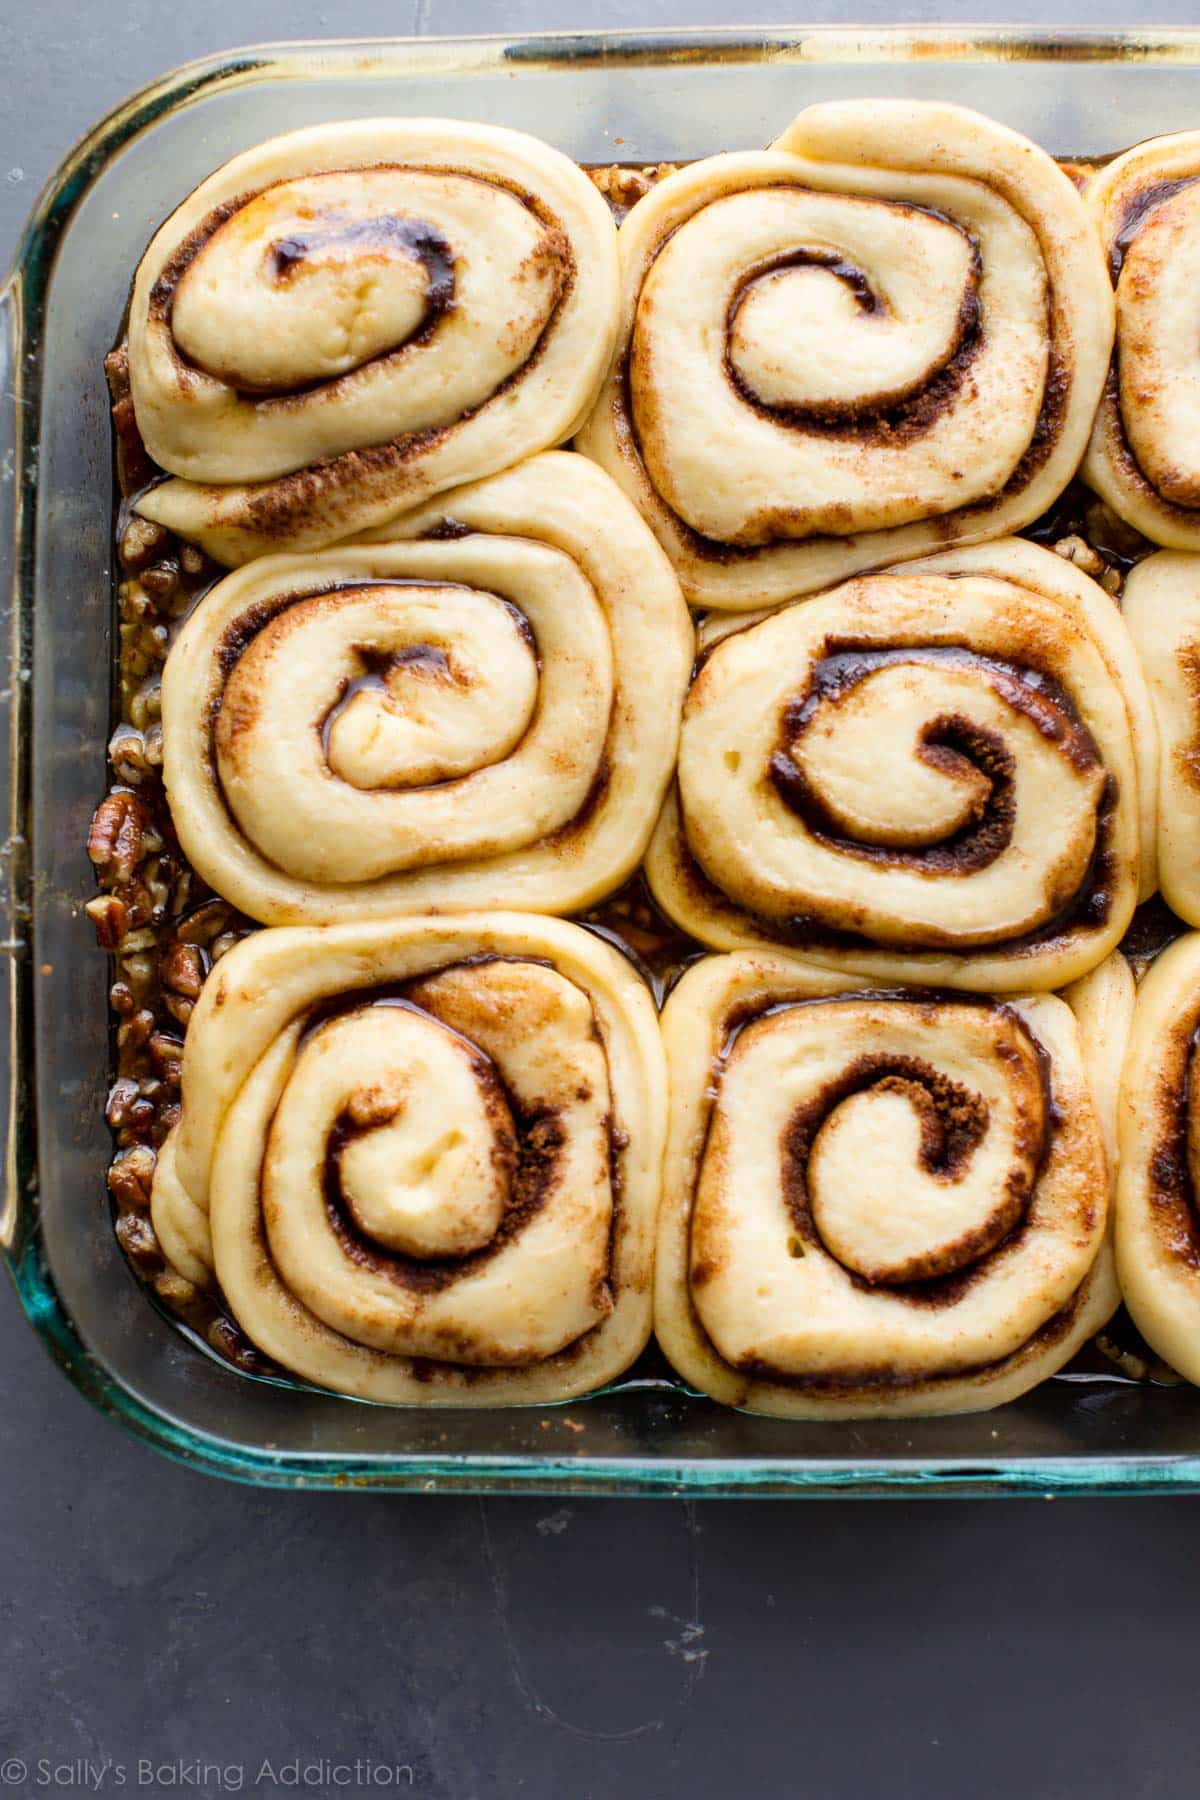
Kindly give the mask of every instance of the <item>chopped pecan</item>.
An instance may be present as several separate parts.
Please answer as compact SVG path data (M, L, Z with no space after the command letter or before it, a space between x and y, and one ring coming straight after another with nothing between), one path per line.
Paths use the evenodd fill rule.
M232 909L227 903L219 900L211 900L201 905L180 921L176 929L176 938L181 944L194 945L206 945L227 929L232 915Z
M100 804L93 818L87 842L88 855L99 870L118 883L129 881L142 853L142 837L150 823L150 815L144 802L137 794L123 790L113 790Z
M121 1129L128 1123L134 1107L139 1101L139 1083L128 1077L121 1077L114 1084L108 1096L106 1107L106 1118L109 1125L114 1131Z
M128 348L124 342L105 357L104 367L112 403L112 413L117 440L119 472L122 492L128 494L146 485L155 472L138 428L131 395Z
M128 930L128 916L124 903L113 895L100 895L88 902L84 909L95 927L98 945L103 949L111 951L116 950Z
M122 491L128 494L146 486L154 475L155 467L147 452L138 426L132 397L126 396L116 401L112 409L112 414L118 450L118 470Z
M177 918L185 910L192 895L193 885L193 877L191 871L184 867L176 870L171 881L169 900L169 908L171 916Z
M1083 518L1083 529L1089 541L1103 554L1135 559L1147 553L1152 547L1147 539L1132 526L1122 520L1103 502L1096 500L1089 505Z
M153 896L147 884L138 876L124 883L117 888L115 895L126 908L129 929L136 929L146 924L154 915L155 908Z
M142 1212L125 1212L117 1219L115 1227L116 1236L123 1249L133 1262L145 1270L154 1271L161 1266L163 1258L151 1220Z
M127 397L130 393L129 357L127 343L123 342L105 356L103 366L111 397L114 402Z
M130 572L138 572L147 567L170 540L170 534L164 527L135 515L129 521L122 534L120 542L120 558L123 566Z
M145 926L129 932L120 947L122 954L146 951L153 947L155 940L154 932L151 927Z
M109 996L110 1005L113 1011L123 1018L129 1017L136 1009L136 1003L131 987L122 979L118 979L110 986Z
M115 1159L108 1172L108 1188L121 1208L139 1208L144 1211L149 1208L156 1155L148 1145L138 1145L124 1152Z
M1093 578L1098 579L1105 571L1105 561L1083 537L1074 534L1057 541L1053 546L1055 552Z
M148 766L142 732L129 724L122 724L117 728L109 742L108 755L118 779L132 786L140 786L146 778Z
M164 997L164 1003L167 1011L180 1025L186 1028L195 1006L195 1001L173 993L166 993Z
M176 1272L168 1264L155 1281L155 1289L164 1303L185 1317L196 1312L201 1293L194 1285Z
M236 1366L245 1370L252 1370L262 1366L261 1356L230 1319L220 1315L210 1325L206 1335L212 1348Z
M180 573L179 565L173 558L166 558L145 568L141 575L142 586L151 596L155 602L161 604L170 598L179 585Z
M151 598L140 582L136 580L129 580L121 583L118 592L118 603L121 619L128 625L132 626L140 622L152 608Z
M151 1035L149 1042L150 1053L154 1066L170 1086L177 1086L183 1052L183 1041L159 1030Z
M150 1004L155 997L155 970L150 958L143 953L128 954L123 944L120 948L117 967L118 979L128 991L132 1003L123 1010L133 1011L139 1006Z
M117 1043L119 1051L128 1051L132 1054L148 1043L156 1025L156 1018L154 1012L148 1008L143 1008L123 1020L117 1029Z
M135 1100L129 1108L124 1122L117 1133L118 1144L123 1147L147 1141L154 1127L156 1109L151 1101L142 1096Z
M194 944L175 939L168 946L160 962L160 976L165 987L180 995L194 1000L200 994L205 974L203 957L199 948Z
M607 201L619 224L637 202L660 180L673 171L674 165L664 163L637 168L615 164L589 170L590 178Z

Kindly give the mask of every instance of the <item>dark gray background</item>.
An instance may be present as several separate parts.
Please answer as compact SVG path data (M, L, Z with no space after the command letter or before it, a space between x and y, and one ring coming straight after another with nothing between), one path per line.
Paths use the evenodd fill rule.
M196 1779L195 1760L242 1769L247 1793L260 1764L313 1757L411 1767L413 1792L453 1800L518 1793L545 1800L617 1795L777 1796L1181 1796L1194 1794L1200 1502L738 1503L491 1501L251 1492L173 1468L93 1414L43 1356L6 1283L0 1290L0 1797L15 1757L28 1767L7 1792L87 1791L80 1758L126 1766L126 1791L220 1794L222 1776ZM128 91L185 59L250 41L285 37L732 21L721 0L362 0L325 6L249 0L227 8L129 0L2 0L0 7L0 270L40 186L74 138ZM854 22L994 19L1049 23L1035 0L908 6L853 0ZM838 11L752 0L742 19L838 21ZM1086 24L1129 23L1117 0L1092 0ZM178 1765L174 1787L155 1775L139 1787L138 1759ZM1156 0L1157 23L1194 23L1187 6ZM298 1790L313 1795L389 1790L317 1781Z

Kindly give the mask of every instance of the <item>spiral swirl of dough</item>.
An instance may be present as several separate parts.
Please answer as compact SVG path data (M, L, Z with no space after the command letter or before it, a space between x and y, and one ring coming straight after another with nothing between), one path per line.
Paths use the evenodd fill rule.
M1011 539L857 580L744 625L702 632L703 657L685 706L676 789L667 799L646 863L656 899L676 922L716 949L786 944L822 963L870 978L1006 991L1056 987L1098 964L1122 937L1139 895L1139 870L1153 867L1155 736L1141 671L1117 610L1103 590L1055 554Z
M1195 290L1200 277L1200 130L1149 140L1113 160L1088 181L1085 191L1108 259L1116 300L1116 337L1111 365L1081 473L1116 513L1152 541L1173 549L1200 551L1200 366L1195 343Z
M1112 344L1112 296L1085 206L1066 175L1034 144L981 116L947 104L865 100L813 105L766 151L717 156L670 175L640 200L619 233L624 287L622 348L578 445L609 469L636 501L675 561L687 599L697 605L744 611L804 594L865 569L1016 530L1045 510L1073 475L1082 455Z
M725 1403L797 1418L973 1412L1014 1398L1062 1366L1114 1310L1118 1298L1106 1236L1108 1185L1103 1135L1070 1009L1052 995L1011 999L855 990L850 981L775 952L709 958L684 974L662 1016L672 1098L656 1269L655 1329L664 1351L685 1380Z
M313 126L241 153L203 183L157 233L137 272L129 320L130 380L137 422L150 455L174 477L139 499L138 510L233 566L273 550L326 545L567 439L593 401L615 341L618 301L616 234L606 205L582 171L559 151L519 132L454 121L381 119Z
M167 1258L190 1280L218 1288L247 1337L282 1366L322 1386L376 1400L492 1404L544 1401L584 1392L615 1376L639 1353L649 1333L652 1242L664 1123L665 1075L652 1000L625 960L593 935L558 921L501 914L258 932L225 956L205 986L185 1039L181 1119L158 1158L152 1202L154 1223Z
M1121 1157L1115 1223L1117 1266L1123 1298L1139 1330L1157 1354L1193 1383L1200 1383L1200 1060L1196 1057L1200 1029L1200 934L1190 933L1174 942L1151 966L1138 991L1133 1028L1122 1078L1120 1125Z
M261 560L223 579L190 615L168 657L162 689L166 784L180 843L205 881L252 916L269 923L315 923L408 910L519 906L546 913L579 909L619 885L642 855L670 776L694 643L673 571L651 534L613 483L583 458L551 452L409 515L397 540Z

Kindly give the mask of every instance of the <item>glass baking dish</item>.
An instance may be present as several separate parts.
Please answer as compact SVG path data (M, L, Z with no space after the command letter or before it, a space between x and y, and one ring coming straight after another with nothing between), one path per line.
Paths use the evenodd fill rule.
M155 227L203 176L240 148L303 123L371 113L455 115L535 130L582 162L650 162L760 145L814 99L874 93L960 100L1011 124L1061 156L1093 156L1200 122L1200 32L1159 31L1119 36L936 30L795 29L296 44L240 51L177 71L112 113L68 158L41 197L0 300L4 398L0 423L0 546L11 545L11 577L2 587L5 669L0 704L9 761L0 861L5 1028L0 1089L8 1117L0 1242L30 1321L76 1386L131 1431L184 1462L234 1478L277 1485L509 1492L873 1495L1200 1490L1200 1393L1099 1377L1059 1378L996 1413L940 1420L807 1425L740 1415L678 1390L647 1365L608 1393L564 1407L470 1412L384 1408L239 1373L204 1351L152 1304L118 1250L105 1200L106 970L80 909L94 889L83 847L91 811L103 790L110 699L112 487L107 395L102 370L136 261Z

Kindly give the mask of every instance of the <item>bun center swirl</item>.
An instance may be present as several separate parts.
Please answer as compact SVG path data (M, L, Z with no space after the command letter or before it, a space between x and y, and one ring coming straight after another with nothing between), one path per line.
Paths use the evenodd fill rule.
M599 1388L632 1362L650 1334L652 1237L663 1146L666 1077L653 1000L625 957L580 927L519 913L458 914L252 933L219 961L193 1011L183 1058L182 1115L158 1154L151 1205L156 1235L173 1267L201 1287L214 1287L251 1342L282 1367L334 1390L382 1401L476 1405L542 1403Z
M1019 827L1022 839L1039 826L1029 803L1031 789L1042 796L1046 810L1058 809L1065 847L1062 891L1066 897L1079 889L1094 851L1105 777L1097 749L1066 695L1037 672L978 655L964 647L917 647L913 651L833 648L814 667L808 691L782 708L780 746L770 761L771 778L780 796L815 834L850 853L931 873L977 874L1011 849ZM854 760L853 746L864 730L874 739L870 768ZM1029 910L1044 916L1047 898L1041 886L1030 889ZM1021 866L1034 875L1027 852Z
M827 1249L846 1267L875 1284L912 1282L965 1268L974 1255L995 1245L1015 1225L1032 1183L1034 1158L1016 1144L1009 1174L998 1196L973 1157L991 1122L986 1100L911 1053L875 1052L862 1058L831 1091L798 1109L785 1143L785 1188L794 1195L799 1224L805 1219L801 1198L807 1196L808 1217ZM898 1208L870 1164L866 1181L853 1179L867 1151L875 1152L880 1141L892 1143L897 1160L912 1167L905 1208Z
M438 427L470 413L528 361L572 275L567 241L515 195L468 176L395 168L344 170L280 183L235 208L214 208L157 280L149 299L150 328L169 330L175 347L198 377L214 382L213 405L227 387L261 399L260 423L243 425L247 460L228 473L261 477L285 474L298 456L274 419L279 408L295 412L294 396L313 383L326 384L326 407L354 407L355 389L337 389L337 380L385 356L397 365L389 429L402 432ZM344 432L328 449L348 449L362 440L362 425L348 412Z
M690 1218L689 1282L695 1313L727 1364L780 1382L915 1382L988 1366L1016 1352L1071 1301L1099 1246L1104 1214L1103 1158L1089 1113L1083 1143L1067 1152L1051 1088L1051 1056L1032 1026L1044 1023L1037 1005L951 1000L931 994L859 995L778 1003L735 1029L721 1056Z
M265 1213L271 1233L280 1236L294 1192L289 1184L297 1157L302 1168L316 1167L320 1145L325 1143L324 1196L327 1213L361 1258L374 1246L415 1258L464 1256L492 1240L511 1200L517 1149L516 1130L495 1068L467 1043L406 1003L379 1004L321 1027L299 1056L272 1125L263 1174Z
M850 201L835 225L829 197L784 190L756 197L758 206L783 234L810 238L808 247L766 246L762 263L739 278L727 314L728 364L745 398L811 425L845 429L877 412L902 405L952 362L978 328L979 255L970 235L951 222L918 208ZM731 200L709 208L709 218L745 203ZM842 353L835 362L827 353L833 341ZM837 249L824 241L836 233Z
M789 1347L791 1332L808 1343L807 1328L783 1290L811 1284L812 1271L794 1267L814 1253L838 1267L854 1292L889 1291L888 1305L906 1304L903 1328L911 1372L935 1368L946 1353L936 1314L967 1296L975 1269L987 1263L1025 1218L1048 1143L1050 1122L1038 1051L1029 1030L1014 1012L977 1003L905 1004L883 997L785 1007L743 1027L723 1070L692 1222L692 1280L697 1312L727 1358L742 1363L771 1336L771 1363L783 1370L807 1367L807 1355ZM730 1275L747 1264L763 1231L778 1235L780 1196L789 1226L788 1258L779 1260L778 1324L761 1303L742 1307L735 1326ZM995 1320L983 1317L955 1345L967 1361L988 1358ZM846 1367L862 1369L865 1338L837 1342ZM756 1187L753 1165L773 1155L780 1173ZM1011 1320L1012 1348L1032 1326L1029 1317Z
M713 625L684 707L675 801L668 801L646 863L651 886L669 914L716 948L780 942L884 980L1011 988L1031 984L1030 966L1042 957L1062 980L1095 964L1126 924L1138 893L1140 819L1154 776L1133 755L1132 707L1140 725L1150 717L1133 650L1110 599L1084 579L1061 576L1062 560L1027 545L955 552L935 567L866 577L742 627Z
M813 639L805 607L788 632L785 621L773 621L721 643L694 683L685 713L679 769L681 805L689 844L704 873L742 906L779 923L806 916L901 945L988 944L1034 931L1056 917L1082 889L1097 851L1108 779L1095 743L1064 691L1042 672L952 643L888 647Z
M603 393L578 442L627 488L672 556L688 601L702 607L744 612L809 593L858 571L911 559L955 541L983 541L1020 528L1050 505L1080 463L1112 343L1112 301L1102 257L1080 196L1044 151L1000 126L955 106L874 99L808 107L767 151L715 155L657 181L621 226L622 342Z
M987 238L989 251L1020 271L1001 308L972 233L920 206L812 192L780 185L716 200L683 223L661 248L645 280L634 321L629 363L633 424L653 484L677 514L706 539L746 546L823 532L878 529L945 511L948 490L963 504L1001 489L1033 438L1047 375L1045 279L1033 232L1005 209L978 196L975 228ZM978 333L982 289L990 306L987 338ZM972 410L955 402L970 367ZM979 432L977 407L990 410L990 429Z
M448 646L384 629L369 647L357 649L360 672L350 677L325 720L322 736L328 765L335 776L362 789L432 784L469 773L508 754L518 744L531 722L537 699L537 671L528 632L516 615L510 615L511 635L496 618L480 632L474 657Z
M607 1063L585 994L552 968L498 958L449 968L381 994L348 997L332 1017L312 1021L290 1059L266 1131L259 1185L265 1242L282 1282L313 1316L352 1341L385 1353L502 1366L553 1356L605 1317L613 1305L606 1269L613 1204ZM514 1281L514 1270L542 1269L542 1282Z
M184 622L164 669L162 703L166 787L181 846L209 885L264 923L323 921L359 914L498 905L574 912L620 885L642 857L673 767L683 691L694 652L694 632L667 562L633 509L601 472L578 456L555 454L530 460L413 517L396 540L258 562L221 580Z
M1103 1134L1072 1013L1056 997L958 997L930 989L861 990L850 979L775 950L701 959L674 986L662 1014L673 1096L656 1273L656 1331L668 1358L689 1382L724 1402L789 1417L840 1417L963 1411L1014 1398L1063 1364L1118 1304L1105 1237L1108 1188ZM1119 1060L1121 1006L1113 977L1099 995Z
M150 458L172 477L137 497L138 512L206 548L219 562L236 566L275 550L323 547L412 511L438 493L480 479L569 438L592 402L610 357L616 326L617 253L614 226L602 197L577 164L525 134L459 121L383 119L349 121L301 129L240 154L204 182L158 231L137 272L129 315L129 374L136 422Z
M291 391L301 379L331 379L411 341L453 303L456 283L453 253L445 233L429 221L396 212L397 180L389 171L361 171L352 182L327 175L274 186L228 217L219 209L192 239L195 254L160 279L152 297L152 313L168 310L176 346L195 366L245 392Z
M612 652L605 621L575 569L553 552L523 544L510 599L481 587L411 581L351 584L322 593L290 596L259 629L243 618L226 639L224 683L212 701L213 748L222 794L240 830L263 857L296 878L322 882L362 882L425 864L435 844L441 857L503 853L553 833L580 812L601 764L613 698ZM578 586L575 607L563 606L563 585Z

